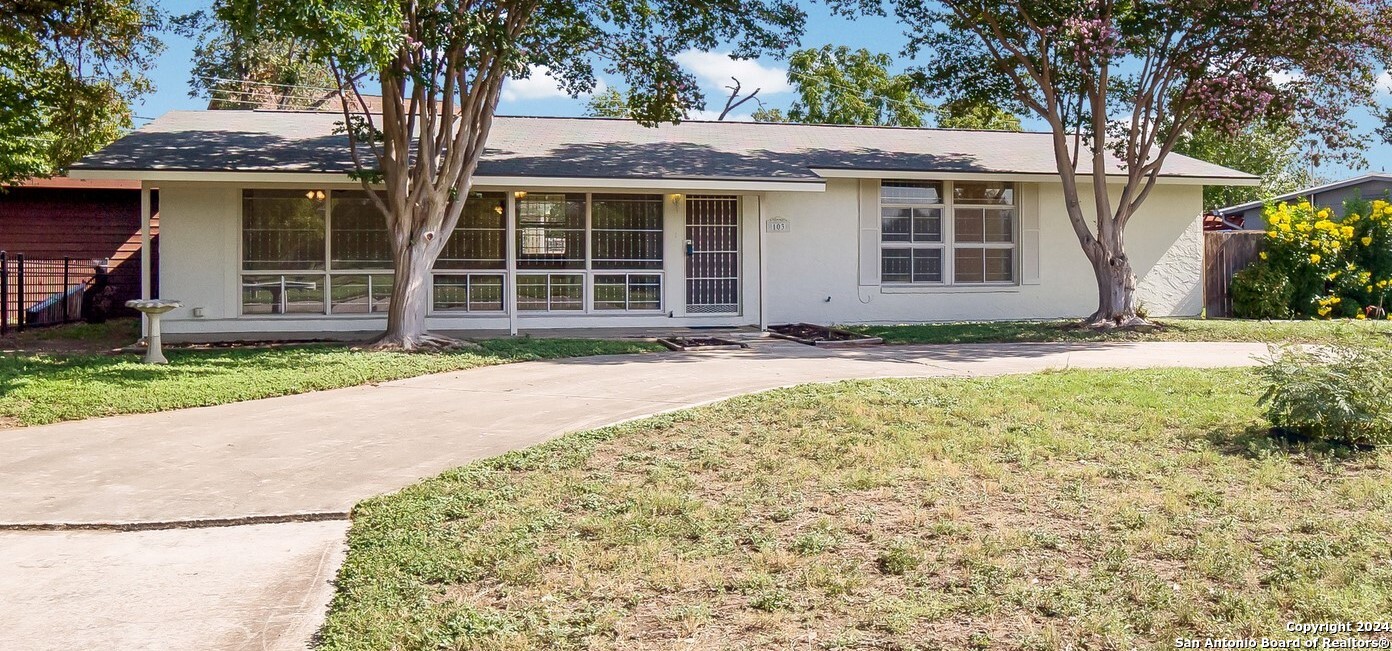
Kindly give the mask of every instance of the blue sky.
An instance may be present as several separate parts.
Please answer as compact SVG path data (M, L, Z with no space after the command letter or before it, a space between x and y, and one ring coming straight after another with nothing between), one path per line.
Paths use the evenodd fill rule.
M770 107L785 107L793 98L786 80L784 62L771 59L756 61L734 61L714 54L688 53L681 62L698 77L706 91L710 111L722 107L730 74L738 76L747 89L761 86L759 97ZM893 18L865 17L852 20L831 15L823 4L807 4L809 23L802 43L805 48L827 44L846 45L891 54L901 67L910 63L897 56L905 42L902 29ZM158 59L151 75L156 89L136 107L136 116L151 118L170 110L204 108L207 100L192 98L188 95L193 42L167 33L165 37L166 49ZM585 105L585 99L564 97L543 75L508 83L499 107L500 115L582 115ZM1369 170L1392 169L1392 147L1373 144L1365 154L1369 164L1364 168L1330 167L1319 170L1320 175L1334 179ZM206 7L211 3L195 0L167 0L162 4L168 12L178 14ZM1374 123L1369 116L1359 115L1360 126L1369 132ZM741 107L739 112L747 114L756 107L751 102ZM1039 127L1027 120L1027 128ZM1386 103L1392 104L1392 97L1385 97Z

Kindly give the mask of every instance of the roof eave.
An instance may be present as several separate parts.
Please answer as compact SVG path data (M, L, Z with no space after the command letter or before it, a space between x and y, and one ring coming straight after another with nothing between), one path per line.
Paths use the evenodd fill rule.
M740 192L782 191L787 192L825 192L825 182L820 179L741 179L706 177L664 177L660 178L610 177L502 176L475 175L472 182L476 186L502 186L519 189L541 188L610 189L683 191ZM342 184L359 182L346 173L339 172L199 170L176 170L75 168L70 171L70 176L77 179L136 180L152 184L163 182L278 183Z
M1055 172L987 171L958 172L954 171L865 169L861 168L825 168L815 167L810 170L824 178L886 178L909 179L978 180L1036 182L1057 178L1059 174ZM1253 176L1195 176L1163 174L1157 177L1157 183L1172 185L1260 186L1260 178ZM1107 177L1122 180L1127 178L1125 174L1111 174ZM1078 178L1091 178L1090 174L1079 173Z

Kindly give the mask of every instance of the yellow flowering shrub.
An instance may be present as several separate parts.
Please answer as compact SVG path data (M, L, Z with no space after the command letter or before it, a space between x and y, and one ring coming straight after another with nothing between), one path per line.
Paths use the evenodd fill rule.
M1267 221L1266 248L1258 264L1264 264L1289 279L1291 286L1290 313L1319 318L1354 318L1382 313L1392 290L1392 202L1378 200L1371 202L1352 201L1345 204L1345 216L1341 218L1327 208L1316 208L1306 201L1268 205L1265 211Z

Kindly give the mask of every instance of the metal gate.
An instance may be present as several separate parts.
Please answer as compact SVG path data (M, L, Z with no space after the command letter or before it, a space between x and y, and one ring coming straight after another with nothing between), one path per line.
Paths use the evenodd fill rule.
M686 312L694 314L731 314L739 312L739 199L732 196L689 196L686 205Z
M82 320L85 301L84 296L91 288L94 277L92 261L70 257L56 258L36 258L0 251L0 334L33 326L54 325Z

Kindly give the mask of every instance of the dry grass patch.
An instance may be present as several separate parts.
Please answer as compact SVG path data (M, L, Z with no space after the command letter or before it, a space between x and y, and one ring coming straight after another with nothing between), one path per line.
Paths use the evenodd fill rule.
M1286 621L1360 620L1392 613L1392 452L1358 455L1336 449L1289 448L1266 439L1253 404L1253 376L1245 371L1069 372L994 379L853 382L776 391L625 426L584 433L454 471L358 507L323 646L330 649L755 649L1168 648L1176 635L1279 635Z

